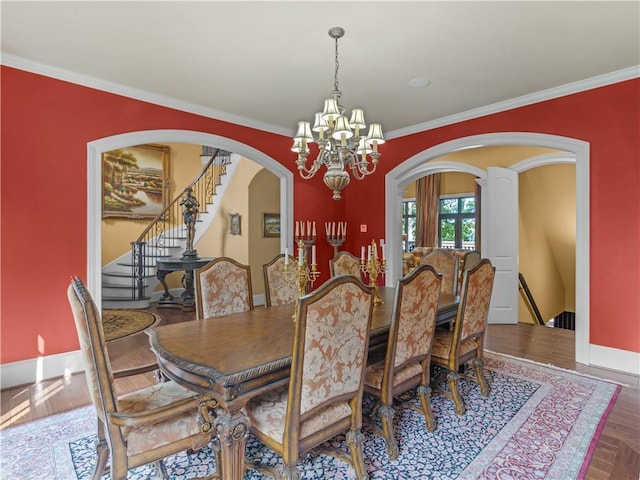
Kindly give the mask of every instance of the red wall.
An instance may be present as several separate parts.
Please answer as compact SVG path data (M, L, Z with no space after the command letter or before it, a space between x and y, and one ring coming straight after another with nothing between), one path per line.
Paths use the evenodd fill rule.
M297 175L289 138L142 102L2 66L1 164L0 301L1 350L0 364L75 350L79 347L65 292L71 275L86 275L86 143L105 137L135 131L162 129L180 129L206 132L230 138L258 149L294 171L295 220L315 220L321 232L325 221L349 220L348 248L353 251L368 241L384 237L384 174L407 158L434 145L464 136L505 131L522 131L555 134L585 140L591 143L591 343L640 353L639 290L640 199L639 188L640 157L638 108L640 83L637 79L393 140L382 146L381 171L362 182L352 182L339 202L334 202L320 178L304 182ZM324 271L333 250L324 242L318 242L320 268ZM369 231L361 235L355 226L368 223Z

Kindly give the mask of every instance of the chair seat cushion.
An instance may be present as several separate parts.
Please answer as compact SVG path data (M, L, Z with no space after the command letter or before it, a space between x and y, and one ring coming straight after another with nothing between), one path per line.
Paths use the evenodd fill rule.
M384 370L384 361L367 366L364 379L364 384L375 389L381 389ZM416 376L420 376L422 372L422 368L419 362L412 362L394 373L393 378L393 386L399 385L405 381Z
M433 360L439 363L447 363L451 352L453 337L453 332L448 330L438 330L436 331L432 348L431 355ZM477 345L473 338L468 338L460 344L459 355L462 356L469 352L470 352L477 348Z
M272 391L251 400L247 406L247 414L251 423L251 428L272 439L282 444L284 436L285 420L288 397L288 386ZM321 410L300 424L300 438L304 438L351 415L351 409L348 402L339 402Z
M127 451L130 456L197 434L201 431L201 418L196 408L192 410L151 425L136 427L123 427L122 432L127 445ZM154 385L129 394L124 395L118 398L118 411L122 413L136 413L147 412L183 399L195 397L195 393L187 390L174 382L170 381Z

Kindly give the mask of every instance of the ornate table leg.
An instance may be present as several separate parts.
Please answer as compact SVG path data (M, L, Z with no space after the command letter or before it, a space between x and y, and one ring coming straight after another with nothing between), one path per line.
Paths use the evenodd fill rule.
M184 291L182 295L182 303L184 311L193 311L195 307L194 282L194 275L193 270L185 270L183 278L183 283Z
M249 423L248 417L240 411L230 413L221 409L217 409L215 423L216 434L220 446L221 454L221 465L217 468L221 479L226 480L243 480L245 473L245 453L246 441L249 431L248 427Z
M171 272L166 270L162 270L158 269L157 272L157 277L159 281L160 281L164 288L164 293L159 302L159 306L163 305L175 305L174 297L170 293L167 284L165 280L166 275Z

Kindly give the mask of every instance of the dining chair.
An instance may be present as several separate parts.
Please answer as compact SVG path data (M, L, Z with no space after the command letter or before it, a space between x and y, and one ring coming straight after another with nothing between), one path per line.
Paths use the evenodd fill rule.
M453 295L457 295L458 274L459 266L459 259L455 256L441 249L437 249L432 252L422 257L419 263L433 266L437 272L442 275L442 279L441 292Z
M464 271L465 272L469 270L478 264L481 259L481 254L477 251L473 250L465 253L462 259L458 279L458 292L462 291L461 290Z
M369 423L375 432L386 440L388 457L392 460L396 460L399 453L398 441L395 436L393 424L395 412L393 406L395 397L417 387L421 408L407 402L399 402L398 405L420 411L424 414L427 430L433 432L436 427L436 421L432 413L430 401L431 392L430 383L430 357L436 324L436 320L441 284L441 277L432 266L422 265L397 282L397 286L386 351L381 358L370 357L365 373L364 392L375 397L378 401L374 412L381 414L382 431L373 420Z
M363 459L362 408L363 374L366 363L373 303L373 289L352 276L343 275L331 278L315 291L300 298L295 330L289 385L250 400L246 407L251 431L255 437L282 457L283 465L280 469L254 463L253 468L269 473L277 478L299 479L296 465L301 454L317 447L324 442L345 431L350 457L342 450L321 446L322 450L352 464L357 478L363 480L368 478Z
M252 310L254 308L253 301L250 266L242 264L231 258L225 257L218 257L194 272L197 299L196 306L196 318L200 319L219 316Z
M190 391L171 381L163 382L122 395L116 394L115 379L141 373L140 369L119 371L116 375L112 370L104 336L101 317L91 296L81 280L73 276L67 292L75 323L90 396L97 413L97 425L96 462L91 476L92 480L100 479L109 471L111 480L126 480L128 469L153 462L157 475L168 478L162 459L183 450L201 448L211 440L213 432L211 425L213 420L208 409L217 406L213 400ZM110 467L106 463L111 456ZM217 449L213 448L217 459Z
M290 273L288 278L285 272L285 254L279 254L272 260L263 266L263 271L265 290L265 302L267 307L289 304L295 303L299 297L296 282L297 276L292 273L297 271L295 264L296 259L290 255L288 256Z
M440 367L440 371L432 382L434 389L439 393L453 400L457 415L464 415L466 407L459 390L459 380L462 378L476 382L480 388L481 395L487 397L490 392L490 386L485 379L483 357L484 339L495 274L495 268L488 259L482 259L476 266L464 273L463 283L456 321L452 330L437 329L431 354L431 360L434 365ZM465 373L460 373L461 369L468 361L472 361L475 376ZM449 390L440 389L439 384L444 381L445 375Z
M356 278L361 279L361 266L359 258L347 251L338 251L329 262L331 276L341 275L343 274L355 276Z

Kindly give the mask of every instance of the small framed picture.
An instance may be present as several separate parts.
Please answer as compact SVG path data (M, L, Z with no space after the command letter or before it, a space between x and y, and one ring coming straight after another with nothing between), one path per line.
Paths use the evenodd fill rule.
M270 238L275 238L280 237L280 213L263 213L263 237Z
M241 235L241 217L239 213L232 213L234 214L229 214L230 220L230 234L233 235Z

